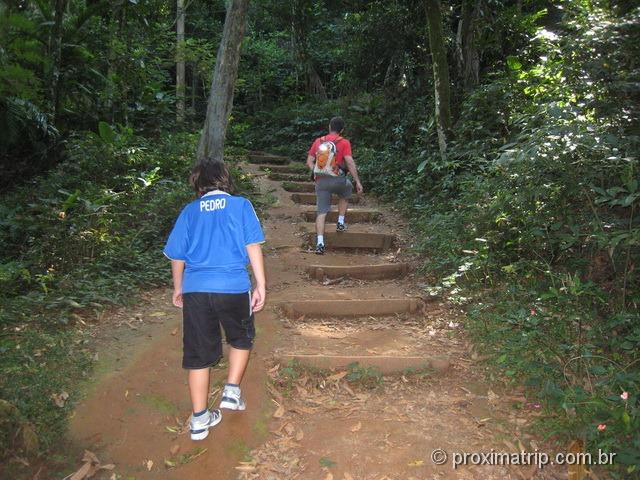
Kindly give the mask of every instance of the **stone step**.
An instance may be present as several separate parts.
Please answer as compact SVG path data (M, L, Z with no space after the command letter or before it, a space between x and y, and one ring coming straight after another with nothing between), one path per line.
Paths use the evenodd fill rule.
M253 152L248 154L248 158L250 163L259 164L264 164L285 165L290 162L289 158L283 156L270 154L262 152Z
M309 170L306 165L299 163L295 164L285 165L262 165L258 168L263 171L270 171L276 173L306 174L310 180L310 175Z
M316 193L295 193L291 195L291 198L295 203L307 205L316 205ZM360 203L360 197L353 195L349 200L349 204L354 205ZM332 205L336 205L338 202L338 196L332 194L331 203Z
M290 192L303 193L311 193L315 192L315 184L311 182L282 182L282 188L286 191ZM315 211L314 213L314 219L315 217Z
M324 238L325 247L328 249L367 249L381 251L391 248L395 240L395 236L387 234L376 233L338 232L325 231ZM314 245L316 240L315 232L309 231L306 237L307 244Z
M328 317L348 317L373 316L385 316L403 313L416 313L422 304L421 300L417 298L376 298L378 299L356 300L334 300L330 299L322 300L312 300L289 302L280 305L287 317L294 319L304 316L309 318Z
M392 279L406 275L409 270L409 265L405 263L389 263L385 264L361 265L338 266L324 265L312 265L306 268L308 273L312 278L320 280L327 278L334 278L345 277L368 280Z
M296 182L304 182L310 180L309 176L305 174L296 174L274 173L270 173L267 177L271 180L277 181Z
M445 357L409 356L369 355L332 355L312 354L295 353L278 355L278 361L285 366L295 361L302 366L320 369L344 369L348 366L357 363L360 368L374 368L384 375L397 374L405 374L411 371L433 370L439 373L445 373L450 367L452 363Z
M367 210L363 209L359 210L353 209L348 209L346 216L346 223L358 223L375 222L379 221L382 216L382 212L375 210ZM303 212L302 213L302 218L308 222L314 222L316 217L316 210L308 210ZM331 211L327 213L326 222L337 223L338 211Z

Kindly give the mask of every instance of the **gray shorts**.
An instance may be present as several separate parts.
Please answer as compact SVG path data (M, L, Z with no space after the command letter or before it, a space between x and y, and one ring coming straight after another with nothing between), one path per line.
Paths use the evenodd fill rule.
M315 187L317 202L317 214L325 214L331 210L331 195L334 194L338 195L342 199L348 199L352 196L353 186L346 176L335 177L329 176L318 176Z

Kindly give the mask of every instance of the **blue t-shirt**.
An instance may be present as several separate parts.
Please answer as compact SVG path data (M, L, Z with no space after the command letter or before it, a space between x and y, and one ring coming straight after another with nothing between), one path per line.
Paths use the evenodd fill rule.
M169 259L185 261L186 265L183 281L183 292L243 293L251 290L251 283L247 269L249 259L246 249L246 245L264 242L264 235L251 202L244 197L234 196L218 190L208 193L185 206L178 218L164 248L164 253Z

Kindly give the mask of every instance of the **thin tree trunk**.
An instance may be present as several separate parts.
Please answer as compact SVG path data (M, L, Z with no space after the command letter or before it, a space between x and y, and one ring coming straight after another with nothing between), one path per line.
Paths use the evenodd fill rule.
M179 124L183 122L185 117L185 68L184 51L185 29L185 15L184 0L177 0L177 16L176 29L177 33L176 56L176 120Z
M444 36L442 28L442 18L440 4L439 0L425 0L425 4L428 27L429 39L433 68L435 92L435 112L439 145L441 156L445 159L448 142L451 137L451 133L452 121L450 103L450 88L447 55Z
M318 73L309 54L307 33L308 23L308 15L306 15L305 10L308 6L303 0L293 0L291 4L292 45L298 61L299 65L303 66L305 77L305 88L307 93L316 97L326 100L327 98L326 90L321 78Z
M312 95L321 99L327 100L327 96L325 88L321 79L310 58L307 61L307 91Z
M195 64L191 63L191 68L191 115L195 115L196 109L196 97L198 85L198 79Z
M63 29L63 21L64 13L66 8L67 0L56 0L55 5L55 11L52 44L52 70L50 84L51 94L50 94L53 110L53 119L56 120L59 108L60 96L61 56Z
M211 157L221 161L223 160L224 143L229 116L232 108L235 83L237 78L242 40L245 32L249 0L232 0L227 10L222 38L218 51L207 108L207 112L203 130L198 149L197 158L199 162Z
M475 22L478 14L479 6L479 0L463 0L456 41L456 47L458 70L459 75L462 81L463 87L467 92L479 83L479 54L475 44Z

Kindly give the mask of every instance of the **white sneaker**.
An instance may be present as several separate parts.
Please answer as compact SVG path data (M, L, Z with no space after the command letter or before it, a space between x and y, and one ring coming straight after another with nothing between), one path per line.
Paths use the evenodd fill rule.
M240 411L244 411L246 408L246 404L242 398L240 389L229 389L225 388L223 391L221 400L219 408Z
M220 410L215 409L197 417L191 415L189 423L191 438L193 440L203 440L209 435L209 428L219 424L222 418Z

